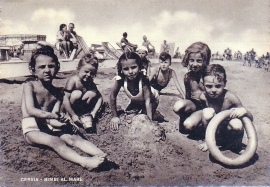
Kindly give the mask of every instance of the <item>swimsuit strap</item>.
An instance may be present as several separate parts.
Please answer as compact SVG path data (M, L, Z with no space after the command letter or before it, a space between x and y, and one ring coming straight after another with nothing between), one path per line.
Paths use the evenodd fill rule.
M143 93L142 95L143 91L142 93L142 76L139 81L139 91L137 95L133 96L129 91L127 87L127 80L125 77L124 84L124 89L128 97L135 100L140 100L144 99L142 97Z

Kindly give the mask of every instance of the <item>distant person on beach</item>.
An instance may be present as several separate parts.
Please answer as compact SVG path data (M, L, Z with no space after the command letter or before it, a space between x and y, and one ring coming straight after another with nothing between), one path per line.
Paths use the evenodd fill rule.
M119 124L121 124L120 118L118 117L116 99L121 87L123 87L126 94L130 99L130 103L126 109L126 113L132 111L136 113L140 112L147 115L151 121L152 120L159 102L159 96L157 92L151 92L150 84L148 78L141 72L142 66L141 59L139 55L133 52L128 52L121 55L117 63L118 75L119 78L116 80L111 92L110 97L110 103L113 117L110 122L111 130L115 131L119 129Z
M226 72L223 66L216 64L211 64L205 68L205 69L202 73L202 78L205 92L201 94L200 99L202 103L203 110L202 111L202 118L203 128L206 130L208 124L213 117L218 113L225 110L231 110L230 118L222 122L217 129L217 144L224 145L230 145L234 147L234 149L240 152L243 151L242 146L242 140L244 133L243 125L239 118L246 116L253 122L253 117L251 113L244 107L239 99L236 95L225 88L227 81L226 76ZM203 151L208 150L207 143L199 144L199 148ZM197 128L194 125L193 128Z
M66 24L61 24L58 32L57 33L57 39L58 43L55 45L59 45L60 49L61 52L61 48L63 50L66 56L66 58L69 58L70 48L71 50L70 45L70 41L68 35L69 35L67 31L67 27Z
M175 56L174 54L173 58L181 58L181 54L180 53L179 48L178 46L175 52Z
M179 131L182 133L188 133L193 130L194 125L197 125L201 119L201 113L199 110L203 109L201 107L200 96L202 92L203 94L204 88L201 79L202 71L210 62L211 55L211 51L209 47L205 44L201 42L194 43L185 50L185 55L183 58L183 64L188 65L189 70L184 76L184 83L186 91L186 96L184 100L182 99L178 101L174 104L174 112L180 117L179 126Z
M29 81L23 84L22 105L22 128L24 137L27 143L31 145L45 145L51 148L62 158L71 162L81 165L81 166L90 170L96 168L104 161L106 154L92 143L81 138L80 136L73 134L72 130L67 129L71 126L68 119L62 115L60 115L60 110L64 95L62 89L54 86L52 82L60 68L60 64L57 57L54 53L53 47L45 46L41 46L32 56L29 64L30 72L35 76L35 80ZM88 154L93 155L93 157L80 156L80 155L68 146L73 146L78 148Z
M251 67L251 53L250 52L246 52L244 59L244 61L243 65L244 67L247 62L248 64L248 66Z
M162 45L161 48L161 52L171 53L170 52L170 46L168 45L166 40L164 40Z
M139 47L135 44L130 43L127 39L128 34L125 32L123 34L123 37L120 42L121 46L124 52L125 50L125 52L130 51L135 52L137 47Z
M68 37L68 41L69 40L71 45L70 46L71 51L74 49L78 49L78 42L76 36L77 38L77 34L74 30L75 26L74 23L69 23Z
M93 121L96 117L96 115L101 106L103 102L102 97L95 84L93 80L97 73L98 67L98 59L94 57L94 59L92 54L88 53L83 56L80 60L77 67L78 73L68 79L65 87L65 91L64 106L74 122L78 124L83 126L87 131L92 129L93 125Z
M180 94L180 98L184 99L184 93L178 81L177 76L174 70L170 68L171 62L171 58L170 54L164 52L160 54L159 58L159 62L160 66L153 71L150 76L149 79L151 86L159 92L167 86L171 79L173 79L177 89L178 90Z
M147 38L144 34L143 39L142 47L143 46L145 46L146 47L148 51L146 52L151 53L155 53L155 48L151 43L148 39L147 41Z
M142 70L141 70L144 74L145 75L149 76L151 72L150 67L151 67L151 63L148 57L148 55L147 48L143 46L141 46L137 48L137 54L141 57L142 65Z

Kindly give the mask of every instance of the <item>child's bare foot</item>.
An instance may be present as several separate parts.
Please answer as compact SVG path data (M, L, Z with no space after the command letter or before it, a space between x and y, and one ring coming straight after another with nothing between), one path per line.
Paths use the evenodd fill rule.
M203 143L198 145L199 149L203 151L204 152L208 150L208 146L207 146L206 142Z
M98 156L101 158L105 158L104 159L107 157L107 153L100 153L95 156Z
M103 157L101 157L97 155L92 157L87 157L85 158L85 162L86 163L82 164L82 168L83 167L91 171L92 170L96 168L103 162L105 158Z

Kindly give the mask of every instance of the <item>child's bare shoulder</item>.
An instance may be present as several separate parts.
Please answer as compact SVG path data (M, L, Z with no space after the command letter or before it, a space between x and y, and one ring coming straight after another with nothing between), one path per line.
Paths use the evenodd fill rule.
M23 83L23 87L24 91L25 89L29 89L33 90L35 87L39 87L36 80L27 80L27 81Z
M200 97L198 98L202 101L206 101L207 99L204 93L201 93Z
M67 79L66 86L64 87L69 88L73 88L79 80L77 76L78 75L74 75L72 76Z
M224 90L226 91L224 99L231 102L232 103L238 102L239 100L239 98L232 92L228 90Z

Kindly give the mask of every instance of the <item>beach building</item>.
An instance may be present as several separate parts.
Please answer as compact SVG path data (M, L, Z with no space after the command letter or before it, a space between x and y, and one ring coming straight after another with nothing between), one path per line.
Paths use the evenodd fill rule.
M21 51L21 59L25 61L29 61L31 57L32 53L32 51L36 49L38 40L39 41L46 41L46 35L28 34L12 34L8 35L0 35L0 42L1 46L8 47L10 47L10 50L13 51L17 48L18 50L18 47Z

